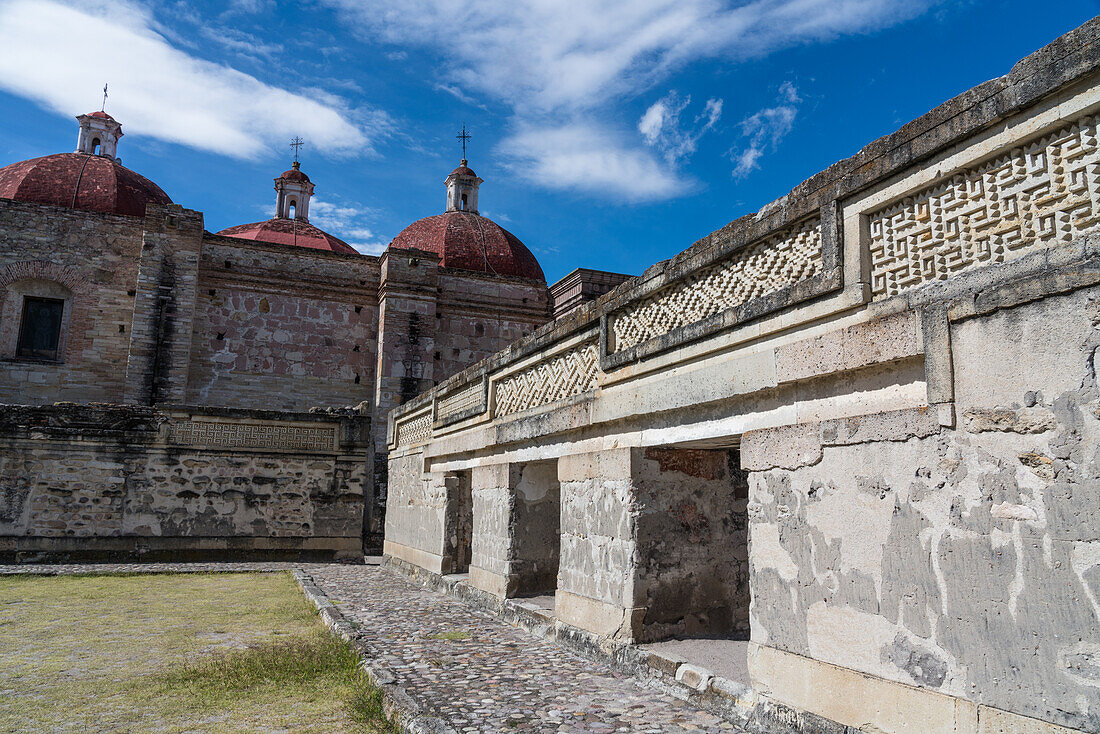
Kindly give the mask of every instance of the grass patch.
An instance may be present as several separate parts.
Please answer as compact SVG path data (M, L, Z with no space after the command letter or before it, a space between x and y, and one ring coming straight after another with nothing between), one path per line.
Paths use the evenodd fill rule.
M248 732L265 731L378 733L397 731L383 716L381 695L358 669L358 657L349 644L329 634L288 574L183 574L175 575L0 578L0 731L67 731Z
M470 639L470 634L463 630L449 630L444 632L432 634L428 636L428 639L450 641L462 641Z

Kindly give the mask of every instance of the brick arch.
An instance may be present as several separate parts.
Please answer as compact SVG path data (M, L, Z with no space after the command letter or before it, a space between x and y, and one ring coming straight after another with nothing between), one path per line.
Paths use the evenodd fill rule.
M32 279L56 282L68 288L74 295L87 293L92 289L92 285L84 275L74 269L49 261L33 260L13 263L3 267L0 271L0 288L6 289L11 284L19 281Z
M0 357L14 357L18 330L17 305L9 296L9 289L13 284L27 280L49 281L65 287L71 293L71 302L67 307L67 313L63 327L61 348L63 362L71 362L79 360L88 342L91 324L89 320L91 295L95 286L80 271L54 262L38 260L29 260L10 264L0 268Z

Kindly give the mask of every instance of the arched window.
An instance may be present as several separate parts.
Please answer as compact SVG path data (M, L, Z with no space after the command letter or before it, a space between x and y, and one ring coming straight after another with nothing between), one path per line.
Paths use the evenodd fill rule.
M288 207L288 218L295 218L296 208L296 202L294 199L290 199Z
M99 138L94 138L92 141L92 151L91 151L93 155L99 155L100 153L101 142Z
M64 361L67 326L72 304L72 293L69 288L55 281L33 278L8 284L1 309L3 316L0 322L0 357L46 361Z
M467 194L463 193L461 196L461 209L466 212L467 209Z

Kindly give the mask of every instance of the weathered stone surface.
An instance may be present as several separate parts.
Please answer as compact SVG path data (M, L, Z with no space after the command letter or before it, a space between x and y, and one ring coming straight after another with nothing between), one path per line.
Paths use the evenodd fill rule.
M4 554L104 555L208 552L348 554L359 550L369 439L369 419L355 415L290 414L255 411L174 411L140 407L63 405L46 408L8 407L0 420L0 552ZM220 431L180 440L176 430L206 416Z

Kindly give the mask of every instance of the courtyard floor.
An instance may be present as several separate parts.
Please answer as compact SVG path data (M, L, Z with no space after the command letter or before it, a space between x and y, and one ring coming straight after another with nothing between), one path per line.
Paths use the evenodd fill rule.
M34 568L24 565L22 574L0 576L0 732L388 732L381 714L380 697L357 670L358 656L349 646L328 633L290 574L203 573L143 575L68 575L47 577L24 574Z
M379 565L293 564L309 576L349 620L360 626L360 642L366 647L375 668L384 668L426 714L437 717L461 733L522 731L545 732L741 732L733 724L650 687L643 686L629 676L575 654L558 645L507 624L456 599L426 589ZM25 567L0 566L0 574L24 571L71 573L92 570L228 570L234 568L290 568L289 564L254 564L250 566L227 564L122 565ZM245 609L254 603L251 599L223 598L226 610ZM0 610L12 595L0 592ZM78 636L69 643L75 651L83 644ZM0 672L0 699L6 687ZM151 581L159 577L141 577L134 581ZM0 671L7 666L0 651Z

